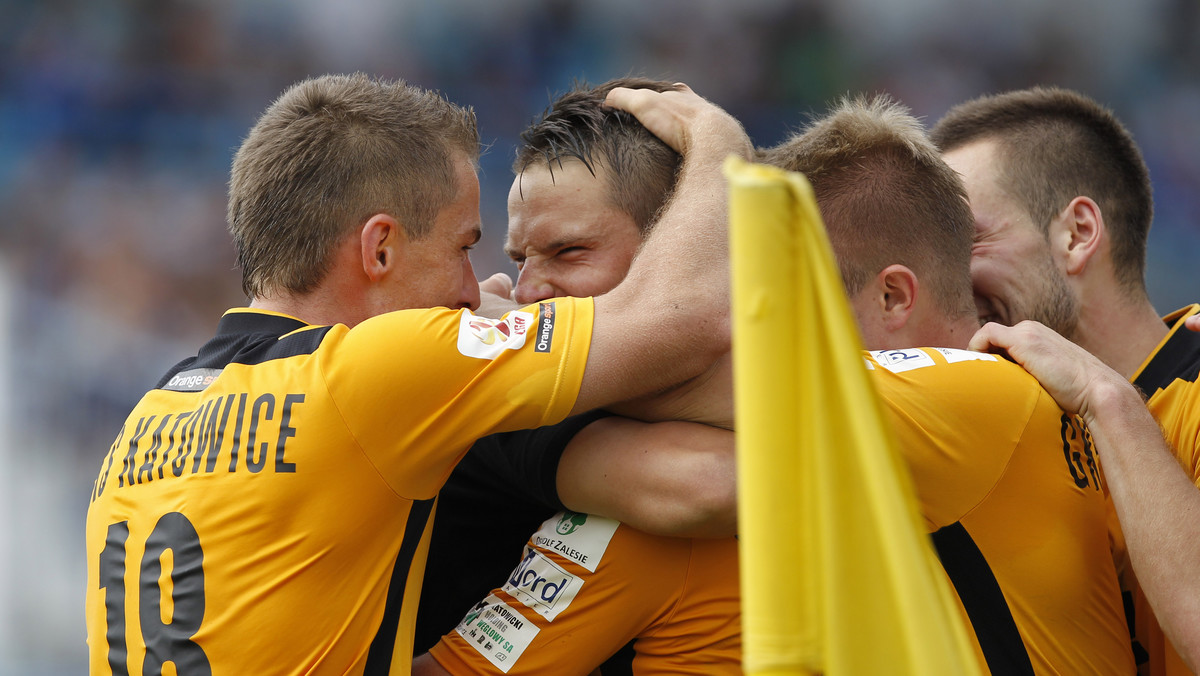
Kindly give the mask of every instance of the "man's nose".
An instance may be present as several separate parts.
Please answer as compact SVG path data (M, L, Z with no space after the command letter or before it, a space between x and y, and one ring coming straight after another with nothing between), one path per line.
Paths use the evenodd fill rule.
M527 263L523 268L519 276L514 295L514 299L520 304L525 305L558 296L555 288L546 275L536 266L532 266Z

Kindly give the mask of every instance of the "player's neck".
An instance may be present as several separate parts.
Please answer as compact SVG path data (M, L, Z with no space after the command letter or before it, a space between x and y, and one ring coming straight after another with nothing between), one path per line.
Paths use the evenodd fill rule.
M942 309L929 304L925 309L926 320L919 323L920 335L914 337L921 341L917 344L922 346L966 349L971 338L980 327L978 319L973 306L955 314L948 314Z
M947 319L942 346L955 348L966 349L970 340L980 327L976 313L972 312L954 319Z
M1131 378L1139 367L1167 334L1168 329L1157 312L1146 297L1131 299L1115 292L1089 298L1081 306L1079 320L1074 338L1077 343L1126 378Z
M867 349L899 349L915 347L940 347L966 349L971 338L980 327L974 312L956 317L949 317L936 310L930 308L931 312L922 317L911 320L901 329L884 334L876 345L867 344Z
M340 323L352 326L363 319L350 304L317 291L306 295L279 294L272 296L255 299L250 303L250 307L289 315L309 324L318 325L331 325Z

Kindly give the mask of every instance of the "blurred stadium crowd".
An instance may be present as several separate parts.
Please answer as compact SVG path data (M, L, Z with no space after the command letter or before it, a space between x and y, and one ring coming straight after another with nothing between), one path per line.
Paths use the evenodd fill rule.
M476 253L476 272L514 271L501 252L512 147L523 126L576 77L595 83L629 73L684 81L741 119L757 144L773 144L844 92L889 91L932 124L950 105L978 94L1042 83L1073 87L1109 105L1130 126L1149 163L1157 204L1148 265L1151 297L1162 313L1200 298L1195 262L1200 256L1200 5L1193 0L1079 0L992 2L978 0L357 0L350 2L193 0L6 0L0 7L0 306L6 310L0 347L0 650L0 674L80 673L84 662L82 526L96 466L130 405L165 369L209 336L222 310L244 302L224 224L225 190L231 155L259 112L289 84L308 75L359 70L432 88L476 109L482 137L490 146L480 166L485 238Z

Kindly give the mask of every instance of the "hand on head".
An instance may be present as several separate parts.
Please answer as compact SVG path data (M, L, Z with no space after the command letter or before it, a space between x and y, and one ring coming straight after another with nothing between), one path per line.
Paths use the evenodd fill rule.
M740 123L728 113L694 93L688 86L680 83L675 91L659 92L648 89L615 88L608 93L606 104L634 115L644 126L674 149L684 155L704 151L716 153L719 159L731 153L750 159L753 148Z

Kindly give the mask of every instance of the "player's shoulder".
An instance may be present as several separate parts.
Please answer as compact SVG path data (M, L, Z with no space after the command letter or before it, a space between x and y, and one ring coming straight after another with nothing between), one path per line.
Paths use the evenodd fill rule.
M888 393L907 394L925 399L937 399L950 403L976 404L981 401L1008 401L1015 397L1030 402L1044 391L1035 379L1020 366L997 355L960 349L937 347L917 347L864 352L865 363L877 387L886 397Z
M998 377L1009 377L1013 374L1024 373L1021 367L995 354L955 348L935 347L913 347L895 349L863 351L868 370L882 369L892 373L919 373L923 375L935 374L946 377L968 372L972 374L987 373L1002 374Z

